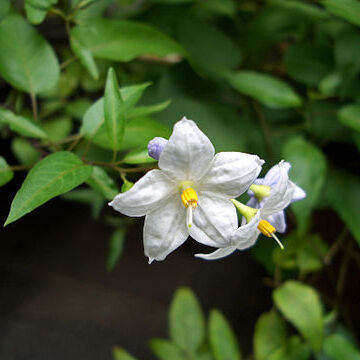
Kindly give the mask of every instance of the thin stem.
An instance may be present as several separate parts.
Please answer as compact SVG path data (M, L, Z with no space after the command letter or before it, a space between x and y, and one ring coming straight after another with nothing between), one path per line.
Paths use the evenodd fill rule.
M324 258L324 263L327 265L329 265L335 255L341 247L343 243L346 238L347 232L347 228L345 227L344 226L342 230L340 233L337 238L328 251Z
M32 107L33 115L35 121L37 122L39 121L38 118L38 114L37 101L35 93L31 92L30 95Z
M60 70L62 70L68 66L69 65L78 60L79 59L75 56L73 56L71 57L63 62L63 63L60 64Z
M31 168L34 164L32 165L12 165L8 167L13 171L25 171Z

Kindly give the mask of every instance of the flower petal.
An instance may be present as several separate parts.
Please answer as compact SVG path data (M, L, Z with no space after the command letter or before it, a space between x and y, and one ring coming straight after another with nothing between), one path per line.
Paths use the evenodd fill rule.
M149 264L154 260L160 261L164 260L166 256L182 244L183 244L189 235L185 221L185 209L182 204L179 195L174 195L164 205L147 214L145 220L143 233L144 243L144 250L145 254L149 259Z
M193 225L189 229L190 235L197 241L206 245L217 247L229 246L232 232L237 228L237 216L235 208L231 201L225 198L217 196L213 193L209 192L200 192L199 197L198 206L194 209L193 216Z
M239 152L221 152L216 154L214 160L210 169L199 182L201 183L201 188L205 191L211 191L218 192L232 198L237 197L246 191L249 187L255 181L261 170L261 167L264 162L258 156Z
M189 120L184 117L183 119L175 124L173 132L168 142L165 146L160 156L159 163L159 167L171 178L177 181L182 181L186 180L197 181L208 171L213 159L215 151L213 146L208 138L197 126L192 120Z
M286 226L285 213L284 211L280 211L280 212L273 214L268 217L268 221L275 227L276 231L280 233L284 233L286 230L287 224Z
M295 187L294 194L291 202L293 202L301 200L305 198L306 197L306 193L302 188L298 186L294 183L293 183Z
M207 254L195 254L195 256L206 260L214 260L222 258L227 256L234 252L236 249L236 247L234 246L230 246L228 247L220 248L211 253Z
M232 244L236 246L237 249L242 250L250 247L254 245L260 233L257 227L260 221L260 212L259 210L249 223L239 227L232 235L231 240Z
M128 216L134 216L136 217L143 216L149 212L160 206L162 202L173 193L176 191L176 184L159 170L151 170L134 184L132 188L124 193L118 194L113 201L108 204L114 208L114 209Z
M281 161L280 163L275 165L271 168L269 170L266 174L264 178L264 183L262 184L272 187L278 182L280 175L280 170L279 166L281 163L281 167L288 173L291 167L291 165L289 162Z

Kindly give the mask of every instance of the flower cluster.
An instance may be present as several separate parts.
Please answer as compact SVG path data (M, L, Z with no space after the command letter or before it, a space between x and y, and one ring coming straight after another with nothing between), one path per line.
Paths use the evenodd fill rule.
M169 139L156 138L149 142L148 149L149 155L158 160L159 169L151 170L144 176L129 190L116 196L109 205L124 215L138 217L145 216L143 236L145 254L149 259L149 264L154 260L160 261L165 259L167 255L178 247L190 236L201 243L218 249L212 253L195 255L204 259L217 259L228 255L237 249L246 249L254 244L260 233L273 238L282 246L274 233L277 231L284 232L286 228L284 210L292 201L300 200L306 196L303 190L290 181L288 175L290 164L282 161L271 169L262 180L257 178L264 162L258 156L239 152L221 152L216 155L212 143L193 121L184 118L175 124L173 132ZM250 198L246 206L235 199L242 194L248 190ZM243 217L239 228L237 210Z

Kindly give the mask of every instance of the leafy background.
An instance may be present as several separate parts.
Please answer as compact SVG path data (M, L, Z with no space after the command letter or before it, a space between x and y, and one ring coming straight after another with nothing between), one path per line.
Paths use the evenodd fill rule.
M159 359L318 359L358 359L357 340L360 319L358 310L360 253L359 160L360 134L360 2L356 0L301 1L297 0L33 0L17 1L3 0L0 4L0 119L1 155L0 159L1 215L6 228L2 230L2 260L4 288L1 304L7 311L1 331L5 334L0 349L1 357L21 359L23 355L37 358L110 358L110 348L117 343L139 358L150 358L146 343L148 337L165 336L166 307L179 284L190 286L199 294L200 302L189 288L181 288L175 294L169 310L169 340L156 338L150 341L151 353ZM288 213L289 231L282 239L287 249L281 251L263 237L251 250L211 264L188 258L200 245L188 244L174 253L163 263L147 266L141 254L141 223L115 214L105 206L118 192L127 190L144 173L156 165L146 153L147 142L155 136L169 137L173 124L184 115L195 120L212 141L218 151L244 151L258 154L266 160L265 170L281 159L292 162L291 179L307 191L307 199L292 205ZM76 336L70 351L64 349L69 340L64 329L73 329L68 333L79 335L69 318L74 315L80 333L94 340L85 343ZM134 359L122 348L116 347L112 353L116 360ZM126 309L129 304L134 314L142 308L141 319L134 320ZM52 334L42 347L34 344L43 334ZM103 324L113 316L116 320L96 331L96 324ZM96 278L87 289L82 282ZM59 289L70 295L62 297ZM103 281L110 287L98 286Z

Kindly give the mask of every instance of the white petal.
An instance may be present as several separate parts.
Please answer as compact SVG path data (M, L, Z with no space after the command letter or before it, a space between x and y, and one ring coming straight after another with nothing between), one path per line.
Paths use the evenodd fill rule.
M240 227L233 233L231 238L232 244L236 246L237 249L242 250L250 247L254 245L260 233L257 227L260 221L260 212L257 212L256 214L249 223L244 225Z
M264 178L264 185L267 185L272 187L278 182L280 174L280 167L288 173L292 165L288 162L282 161L280 163L275 165L271 168L269 170L266 174Z
M209 191L213 191L218 192L232 198L238 197L248 189L254 182L261 171L261 167L264 162L258 156L239 152L221 152L216 155L210 169L199 182L200 182L202 190Z
M113 201L108 204L114 208L114 209L128 216L143 216L150 211L160 206L163 201L176 191L176 184L159 170L153 170L149 172L136 182L132 188L124 193L118 194Z
M146 215L143 233L145 255L149 258L149 264L154 260L160 261L165 259L167 255L181 245L188 238L188 233L185 221L185 209L182 204L179 196L175 195L168 200L165 205L158 208Z
M301 200L305 198L306 197L306 193L302 188L298 186L294 183L293 183L295 187L294 194L291 202L293 202Z
M192 120L189 120L184 117L183 119L175 124L173 132L168 142L165 146L160 156L159 162L159 166L168 176L177 181L182 181L186 180L197 181L207 172L211 165L215 151L213 146L208 138L197 126Z
M270 215L267 220L275 227L276 231L276 232L283 233L286 231L286 227L285 213L284 211L280 211L280 212Z
M277 183L271 189L270 196L264 199L261 204L261 213L263 218L265 218L272 214L280 211L287 207L290 203L294 193L295 187L293 183L289 181L288 172L288 167L285 162L281 162L277 165L279 168L279 175Z
M189 231L190 235L197 241L206 245L217 247L223 247L229 245L232 232L237 228L237 216L235 207L228 199L216 196L214 193L206 192L200 192L199 195L198 205L193 212L193 224Z
M211 253L207 254L195 254L195 256L206 260L214 260L222 258L227 256L234 252L236 249L236 247L234 246L230 246L228 247L220 248Z

